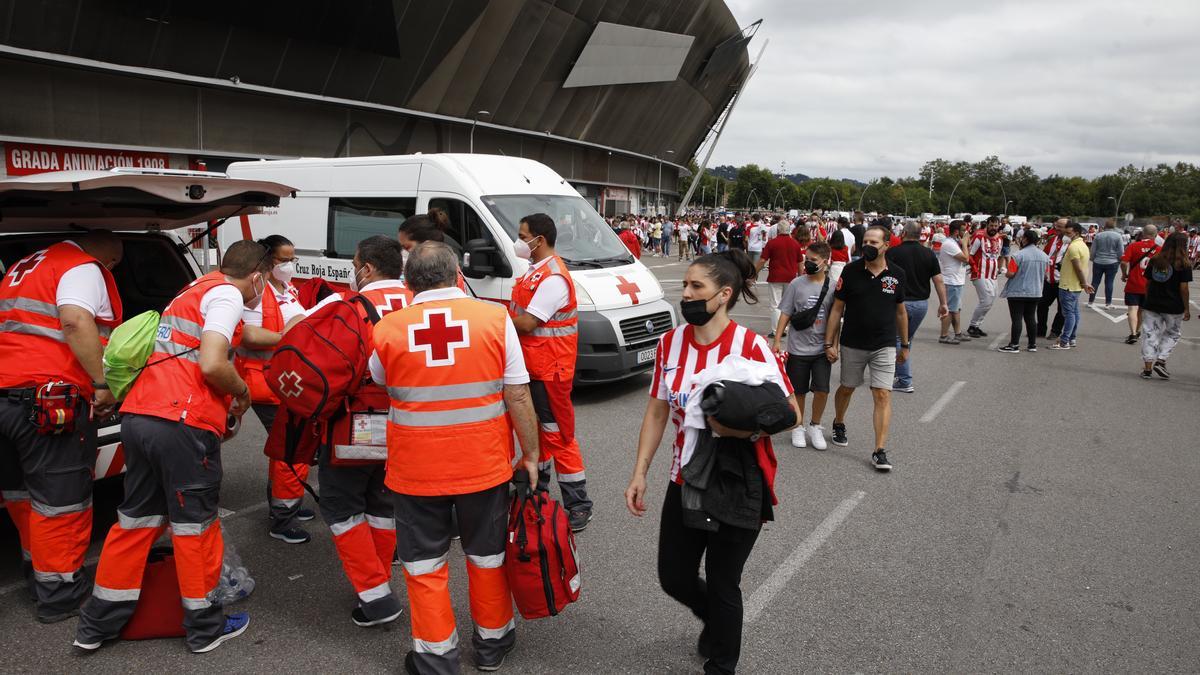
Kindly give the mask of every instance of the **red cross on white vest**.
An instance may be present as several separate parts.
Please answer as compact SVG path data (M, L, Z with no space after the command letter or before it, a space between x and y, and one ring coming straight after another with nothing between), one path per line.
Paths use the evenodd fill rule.
M630 297L634 305L639 304L639 301L637 293L640 292L640 288L636 283L626 280L624 276L617 276L616 278L620 282L616 287L619 293Z
M450 308L427 309L424 314L424 323L409 325L409 345L412 350L425 352L427 365L431 367L438 366L453 365L455 361L454 353L456 349L467 347L471 344L466 320L453 320Z

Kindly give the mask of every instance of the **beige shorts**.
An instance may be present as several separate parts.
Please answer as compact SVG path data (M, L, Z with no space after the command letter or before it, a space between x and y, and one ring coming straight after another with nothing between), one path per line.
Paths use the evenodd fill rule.
M896 357L896 348L890 346L871 351L841 346L840 351L840 384L845 387L856 388L864 383L864 371L870 369L870 388L891 391L895 373Z

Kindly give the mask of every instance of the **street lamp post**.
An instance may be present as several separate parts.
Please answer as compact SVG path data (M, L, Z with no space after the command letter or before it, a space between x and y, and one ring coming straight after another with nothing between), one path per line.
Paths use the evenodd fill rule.
M470 132L469 149L469 153L473 155L473 142L475 129L479 115L490 115L490 112L485 110L479 110L473 119Z
M655 215L658 215L662 205L661 192L661 185L662 159L656 156L655 157L658 161L658 180ZM674 153L673 149L664 151L669 155Z
M780 197L782 192L782 188L779 188L773 196L772 200L769 204L769 210L773 211L775 206L774 202L774 198Z
M860 199L858 204L857 211L862 212L863 202L866 192L877 182L873 179L863 190L860 196Z
M1002 192L1002 198L1004 201L1004 214L1007 215L1007 209L1008 203L1011 203L1007 199L1006 191L1004 185L1002 181L997 181L997 183L1000 187Z
M932 194L934 181L935 173L931 167L929 178L929 198L932 199Z
M811 194L810 198L809 213L813 212L812 211L815 198L816 195L823 186L821 185L817 185Z
M750 199L751 197L755 197L757 203L756 190L752 188L750 192L747 197L745 210L749 211Z
M965 182L965 179L960 179L955 185L951 193L947 206L947 215L952 217L951 206L953 198L958 186Z
M1116 219L1119 215L1119 206L1127 189L1137 180L1138 176L1134 175L1125 185L1117 199L1116 199L1114 223L1115 225Z
M1003 214L1005 218L1007 215L1008 206L1013 203L1014 203L1013 200L1006 200Z
M716 212L718 208L718 202L721 184L721 180L719 177L716 181L714 192L714 212Z

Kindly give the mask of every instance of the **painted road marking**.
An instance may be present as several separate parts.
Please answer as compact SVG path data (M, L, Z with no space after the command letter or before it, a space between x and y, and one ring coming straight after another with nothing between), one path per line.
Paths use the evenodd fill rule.
M1124 314L1120 314L1114 317L1106 311L1099 305L1093 305L1089 308L1114 323L1119 323L1125 320L1126 318Z
M766 607L800 569L828 539L863 499L866 493L861 490L840 503L797 547L789 556L750 597L745 606L745 623L753 623L760 615Z
M951 401L965 385L966 381L957 381L951 385L949 389L939 398L919 420L922 423L932 422Z
M1008 336L1004 335L998 335L987 348L991 351L995 351Z

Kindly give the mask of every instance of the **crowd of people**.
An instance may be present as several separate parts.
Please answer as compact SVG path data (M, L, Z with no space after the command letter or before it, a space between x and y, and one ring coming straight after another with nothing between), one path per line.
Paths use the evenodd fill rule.
M237 242L225 251L219 268L185 287L163 311L150 360L120 405L106 383L101 359L107 337L124 317L111 269L123 260L123 242L112 233L87 233L34 253L13 266L0 284L0 434L11 470L4 475L3 498L18 527L36 618L49 623L80 616L74 646L89 652L118 637L137 607L150 548L167 532L173 544L188 648L202 654L243 633L250 622L245 612L226 615L214 592L221 575L223 542L220 523L221 443L234 419L253 409L274 440L297 424L266 380L272 352L294 328L341 299L364 298L361 319L377 314L371 333L370 381L346 409L388 410L380 454L344 454L336 444L316 462L322 496L319 507L355 596L349 618L362 628L393 622L403 607L389 584L394 566L403 570L412 620L406 673L457 673L459 653L447 562L452 538L461 536L470 586L474 667L496 671L516 643L511 591L504 571L506 522L513 472L546 490L555 474L572 531L584 531L593 514L571 400L578 332L576 290L566 263L556 254L557 227L545 213L522 217L512 250L530 263L505 307L467 297L456 251L433 213L406 219L394 237L372 236L357 243L349 289L308 298L294 284L296 249L284 236ZM933 221L854 216L622 218L611 223L632 253L687 259L678 327L661 336L625 505L635 516L645 515L650 465L670 421L672 462L659 531L658 574L663 590L703 622L697 645L708 673L734 673L743 643L741 573L765 522L774 518L776 461L770 434L788 428L793 447L850 446L847 412L855 392L866 385L873 409L868 464L881 473L895 468L888 451L892 393L916 391L911 355L917 330L932 310L940 320L939 346L989 337L983 323L998 296L1007 301L1012 329L1002 353L1035 352L1041 338L1055 351L1078 347L1081 293L1092 305L1103 282L1105 307L1111 308L1114 280L1120 271L1132 345L1140 341L1140 377L1168 379L1167 362L1190 315L1189 283L1200 252L1200 234L1179 224L1124 235L1110 223L1097 233L1071 220L1014 225L999 216ZM82 566L91 531L91 472L97 424L119 407L126 466L125 497L103 547L93 585ZM303 506L309 463L269 462L269 537L294 545L312 540L302 524L318 515ZM765 387L777 428L759 419L732 425L710 407L711 385ZM70 385L76 395L46 431L28 424L46 382ZM763 337L732 320L738 302L756 302L764 268L772 312L771 331ZM828 439L823 425L835 363L841 366ZM962 297L969 278L978 302L963 331ZM732 491L709 477L718 463L740 478ZM445 344L420 342L436 326Z

